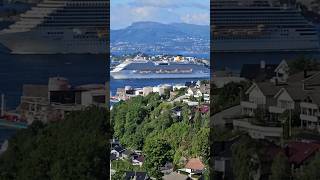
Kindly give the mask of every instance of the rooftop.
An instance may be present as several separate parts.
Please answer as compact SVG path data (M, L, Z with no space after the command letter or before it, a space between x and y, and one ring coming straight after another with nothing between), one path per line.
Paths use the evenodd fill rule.
M205 167L201 160L198 158L191 158L191 160L190 158L185 166L185 168L189 169L198 170L203 170Z

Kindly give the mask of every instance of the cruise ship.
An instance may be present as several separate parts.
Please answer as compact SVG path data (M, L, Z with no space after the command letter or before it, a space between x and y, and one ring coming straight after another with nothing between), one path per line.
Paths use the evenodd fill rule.
M178 79L183 78L208 79L210 76L210 70L208 66L204 64L187 60L171 61L164 60L156 61L146 60L142 58L136 58L132 59L128 59L118 65L110 71L110 75L111 75L113 79Z
M217 0L212 2L211 11L212 38L213 36L212 49L215 52L240 52L289 51L319 51L319 41L317 28L303 16L300 9L294 4L280 4L280 2L276 0Z
M88 0L84 1L78 0L44 0L21 15L17 21L6 29L0 31L0 43L10 49L12 54L46 54L69 53L73 53L77 54L81 53L104 54L107 50L107 35L109 14L108 9L109 5L109 1L105 0Z

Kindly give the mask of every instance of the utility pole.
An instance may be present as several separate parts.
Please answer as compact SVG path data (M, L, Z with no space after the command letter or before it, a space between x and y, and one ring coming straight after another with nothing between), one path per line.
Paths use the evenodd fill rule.
M5 98L4 94L1 94L1 112L0 117L4 116L5 107L5 103L4 100L5 102Z

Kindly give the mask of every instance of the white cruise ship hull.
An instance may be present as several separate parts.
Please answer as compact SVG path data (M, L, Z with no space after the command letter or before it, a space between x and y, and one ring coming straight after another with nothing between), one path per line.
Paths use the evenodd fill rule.
M87 53L94 54L105 54L107 51L107 45L105 41L98 39L72 39L73 35L71 34L72 32L65 31L65 34L62 36L51 37L47 37L43 34L48 32L36 31L27 31L29 32L5 33L0 34L0 43L2 44L10 50L12 54L89 54Z
M210 73L208 72L197 72L185 74L181 73L180 74L176 73L177 74L167 73L155 73L143 74L135 73L132 71L127 71L113 72L111 71L110 75L111 75L113 79L206 79L210 78Z

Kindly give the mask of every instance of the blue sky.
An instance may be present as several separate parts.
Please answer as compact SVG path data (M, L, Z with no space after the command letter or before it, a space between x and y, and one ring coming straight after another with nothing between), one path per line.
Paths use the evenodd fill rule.
M152 21L164 23L184 22L185 23L204 25L209 25L210 17L210 0L111 0L110 7L111 15L110 16L111 29L119 29L124 28L130 25L134 22L143 21Z

